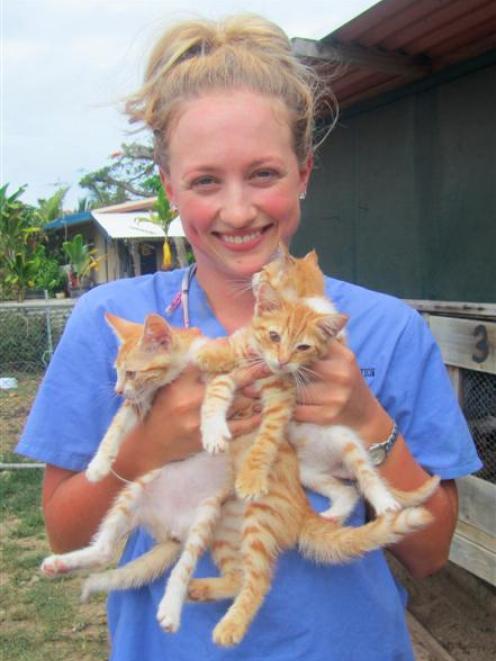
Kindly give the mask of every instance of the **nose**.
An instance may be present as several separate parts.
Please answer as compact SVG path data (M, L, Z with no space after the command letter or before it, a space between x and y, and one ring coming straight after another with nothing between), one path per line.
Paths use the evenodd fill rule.
M290 355L286 352L282 352L281 350L278 354L278 361L279 367L283 367L287 365L290 361Z
M227 188L222 202L222 206L220 212L220 218L222 222L234 229L241 229L247 226L257 218L257 210L249 192L246 187L241 184L232 184Z

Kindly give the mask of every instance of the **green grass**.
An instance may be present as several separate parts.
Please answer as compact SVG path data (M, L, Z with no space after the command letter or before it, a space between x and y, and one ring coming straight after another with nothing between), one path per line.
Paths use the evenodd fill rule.
M52 661L93 661L107 658L107 634L104 599L92 599L89 604L81 604L79 600L81 577L68 577L58 580L48 580L40 575L39 566L42 560L50 551L46 540L40 501L41 493L42 469L0 470L0 548L1 560L0 645L2 661L46 661L47 657ZM39 376L17 375L20 387L15 391L0 391L0 461L7 463L19 463L24 460L12 451L21 431L39 381Z

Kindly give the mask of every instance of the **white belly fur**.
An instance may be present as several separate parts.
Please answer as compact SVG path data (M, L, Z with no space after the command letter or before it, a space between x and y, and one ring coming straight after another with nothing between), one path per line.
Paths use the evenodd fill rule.
M225 454L211 455L205 452L201 452L188 459L168 464L160 471L155 479L145 487L142 504L139 509L141 522L145 527L156 530L157 526L166 530L171 536L180 540L184 539L192 523L196 511L200 503L207 498L216 494L228 484L230 477L230 467L229 456Z

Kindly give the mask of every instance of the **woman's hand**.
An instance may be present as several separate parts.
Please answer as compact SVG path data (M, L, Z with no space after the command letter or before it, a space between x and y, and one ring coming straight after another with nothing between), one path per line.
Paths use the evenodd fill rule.
M326 357L312 366L312 378L309 384L299 391L296 409L293 416L295 421L312 423L322 425L342 425L350 427L360 434L364 440L371 443L386 439L390 433L393 423L391 419L371 392L362 375L353 352L339 341L331 341Z
M142 425L141 451L147 455L148 470L158 467L170 461L182 460L203 449L200 430L201 418L201 407L205 391L205 386L201 372L198 368L190 366L173 382L160 389L146 418ZM244 387L268 374L266 367L239 368L232 373L238 389L229 413L228 424L233 437L249 432L257 428L260 422L260 417L256 408L256 397L247 396L241 392Z

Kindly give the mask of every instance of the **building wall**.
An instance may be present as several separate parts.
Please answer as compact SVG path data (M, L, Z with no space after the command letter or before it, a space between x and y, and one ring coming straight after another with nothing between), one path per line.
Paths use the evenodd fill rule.
M313 247L317 248L324 271L334 276L405 298L489 302L496 300L496 66L492 64L372 109L343 117L318 154L307 198L303 206L303 221L293 245L296 255Z

